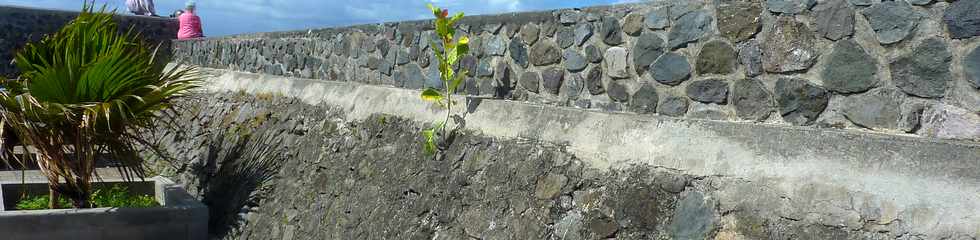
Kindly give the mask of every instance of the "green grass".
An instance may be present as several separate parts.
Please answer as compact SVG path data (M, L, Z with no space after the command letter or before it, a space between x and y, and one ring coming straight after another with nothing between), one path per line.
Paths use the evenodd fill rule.
M154 196L139 194L131 194L125 186L116 183L109 188L96 190L91 197L92 204L97 208L109 207L128 208L147 208L159 206L159 203L155 200ZM41 210L48 209L49 203L49 196L33 196L24 198L19 202L15 206L17 210ZM65 198L59 198L59 205L64 208L70 207L71 203Z

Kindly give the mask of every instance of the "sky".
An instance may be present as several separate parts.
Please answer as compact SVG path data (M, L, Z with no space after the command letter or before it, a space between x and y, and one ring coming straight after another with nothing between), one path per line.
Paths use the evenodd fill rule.
M249 33L308 29L371 23L423 19L430 18L431 14L425 6L430 3L443 8L448 8L453 12L462 11L469 15L473 15L579 7L630 2L634 2L639 0L197 0L198 14L203 19L203 27L207 36L216 36ZM81 8L83 0L0 0L0 5L16 5L51 9L76 10ZM155 0L156 9L159 15L167 15L183 7L186 0ZM120 13L128 13L123 0L95 0L99 3L107 3L110 7L117 7Z

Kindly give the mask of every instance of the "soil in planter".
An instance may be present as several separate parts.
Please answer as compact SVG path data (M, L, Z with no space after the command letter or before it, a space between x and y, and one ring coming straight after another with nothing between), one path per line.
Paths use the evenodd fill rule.
M120 208L144 208L157 207L160 205L152 195L138 194L131 194L126 186L116 184L109 188L96 190L92 195L91 200L95 208L113 207ZM49 203L49 197L45 195L43 196L29 196L22 199L16 206L16 210L41 210L48 209ZM59 205L63 208L71 208L71 202L66 198L59 198Z

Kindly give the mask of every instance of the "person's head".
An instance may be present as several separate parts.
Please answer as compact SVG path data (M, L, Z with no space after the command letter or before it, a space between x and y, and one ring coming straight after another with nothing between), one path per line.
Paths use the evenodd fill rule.
M194 12L196 9L196 2L192 0L186 2L185 7L186 11L190 12Z

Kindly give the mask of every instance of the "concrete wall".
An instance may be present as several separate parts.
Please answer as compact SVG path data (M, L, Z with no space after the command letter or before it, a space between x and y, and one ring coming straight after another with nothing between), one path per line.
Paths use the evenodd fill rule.
M467 104L465 128L445 153L436 157L422 155L420 131L445 113L417 99L418 91L389 87L222 71L214 71L206 92L179 105L179 117L171 127L152 132L166 158L156 168L188 186L189 191L211 207L213 237L227 239L601 239L823 239L976 239L980 234L980 180L980 144L875 133L612 113L490 99L456 99Z
M473 53L460 61L470 74L462 94L586 109L739 122L908 134L944 139L980 141L980 31L977 26L979 1L871 1L834 0L660 1L637 4L467 17L460 26L460 32L473 38ZM206 67L275 75L391 86L412 89L441 85L429 45L433 33L428 20L291 32L264 33L178 42L173 50L177 59Z
M18 7L0 5L0 30L0 76L13 78L17 76L17 68L11 63L15 52L22 48L26 43L39 41L44 35L56 32L64 25L76 17L78 12ZM175 19L135 16L117 16L122 31L133 28L140 33L147 42L163 44L161 53L170 54L166 49L170 49L170 39L176 38L177 26Z
M137 209L133 208L108 208L86 209L20 211L0 211L0 231L5 239L27 240L36 239L73 239L86 240L173 239L202 240L207 239L207 223L208 215L207 208L190 195L181 187L166 178L156 177L151 179L156 186L156 197L163 207ZM19 192L4 192L8 194L19 194Z

